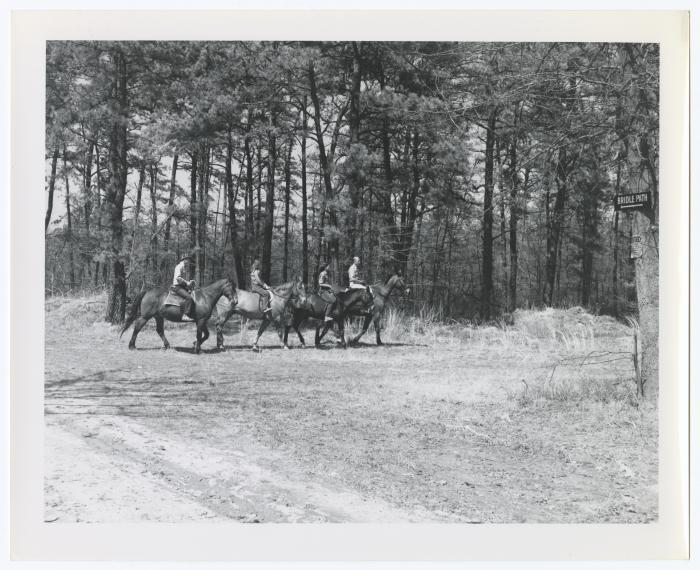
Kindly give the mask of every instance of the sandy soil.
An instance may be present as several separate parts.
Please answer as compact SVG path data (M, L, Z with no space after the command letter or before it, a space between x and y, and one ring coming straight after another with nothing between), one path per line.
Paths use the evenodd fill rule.
M619 359L592 366L567 368L560 345L524 348L463 339L425 343L414 337L381 348L368 343L344 351L333 347L279 350L275 331L264 334L261 353L252 353L229 332L226 351L207 350L197 357L190 349L194 329L185 325L165 325L173 349L164 352L151 322L140 335L136 352L127 350L128 334L119 340L116 330L102 323L76 326L47 311L45 399L45 520L53 522L219 521L262 522L647 522L657 520L657 427L655 410L633 405L619 393L631 393L632 361ZM611 399L566 396L567 382L609 384ZM625 348L629 338L591 340L584 350ZM530 397L557 382L549 397Z

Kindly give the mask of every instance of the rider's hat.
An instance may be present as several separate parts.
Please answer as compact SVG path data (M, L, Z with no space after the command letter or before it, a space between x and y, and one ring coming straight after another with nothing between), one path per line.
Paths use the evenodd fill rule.
M193 257L187 253L180 258L180 262L187 260L192 261L193 261Z

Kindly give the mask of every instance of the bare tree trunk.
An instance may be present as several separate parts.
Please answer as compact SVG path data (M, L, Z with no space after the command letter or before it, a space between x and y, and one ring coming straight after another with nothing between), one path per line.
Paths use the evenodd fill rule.
M196 266L198 275L197 278L200 285L204 284L206 264L206 247L207 225L208 197L210 174L210 145L204 144L199 152L200 156L200 163L198 175L198 214L196 244Z
M282 281L287 283L288 277L289 251L289 228L290 206L291 180L291 166L294 135L289 136L287 153L284 170L285 178L285 201L284 224L283 272Z
M568 195L568 160L566 147L559 150L556 171L557 192L553 209L548 227L546 253L546 277L543 298L544 305L551 306L553 302L556 277L557 273L557 259L560 248L560 241L564 223L564 208Z
M102 214L101 191L102 187L101 180L101 174L100 151L99 147L96 143L95 148L96 180L96 185L97 237L99 253L96 257L94 272L94 286L97 286L99 282L100 268L100 259L102 255Z
M92 194L91 190L92 184L92 170L93 150L95 146L94 141L90 140L88 143L88 148L86 152L83 189L84 215L84 219L86 234L89 238L90 228L90 221L92 209Z
M266 194L265 220L262 259L262 278L266 283L270 283L272 258L271 255L273 230L274 216L274 204L275 178L277 151L276 144L276 112L271 109L269 120L268 143L268 173Z
M144 162L141 162L139 170L139 180L137 186L137 193L132 224L131 241L130 257L129 261L130 265L130 272L132 272L135 265L135 253L136 237L142 200L142 189L145 182L145 170L146 166Z
M304 284L309 286L309 266L308 257L309 253L308 232L307 179L307 156L306 152L307 134L307 125L308 121L307 112L307 95L304 95L303 102L303 118L301 156L301 176L302 208L302 276Z
M353 56L352 63L352 76L350 94L350 156L352 157L359 151L360 137L360 99L361 79L360 56L360 44L356 42L351 42ZM349 249L347 258L356 255L357 210L359 202L360 182L356 173L357 167L353 165L353 171L348 179L350 202L350 207L347 213L347 229L349 236Z
M124 199L126 191L128 167L127 159L128 147L127 135L128 115L128 105L127 66L126 59L120 48L115 48L113 61L115 66L114 89L116 105L116 115L112 121L110 137L109 162L110 178L105 198L108 209L112 235L111 246L112 268L112 287L107 308L106 319L114 324L124 321L126 302L126 290L125 267L122 250L123 244L123 225L122 220Z
M581 305L589 308L591 300L591 293L593 273L593 251L596 228L596 212L597 204L593 194L597 189L590 187L584 191L583 202L582 244L583 248L582 256L581 277Z
M48 204L45 219L45 232L47 231L51 218L52 211L57 167L57 163L59 155L59 146L55 145L52 157L51 166L51 172L49 182L49 189Z
M321 228L323 229L324 218L327 201L332 199L333 192L331 178L330 166L326 152L321 125L321 118L320 105L316 86L314 62L310 60L308 69L310 85L310 93L314 110L314 121L317 143L319 151L319 157L325 191L321 193L321 205L320 210ZM335 255L333 262L334 275L338 275L339 261L337 258L338 240L337 235L337 229L332 211L329 222L331 236L328 242L331 250Z
M165 222L164 241L163 249L165 254L163 261L163 270L165 271L167 263L169 259L169 249L171 233L171 222L174 209L174 203L176 187L176 180L178 161L178 153L176 152L173 157L168 201L167 210L167 217Z
M612 311L614 316L619 316L619 284L618 286L619 277L619 213L615 211L613 218L613 242L612 246L613 254L612 290Z
M190 249L192 252L196 251L198 234L197 229L199 216L198 211L197 185L198 171L199 153L195 150L190 153L191 162L190 185Z
M64 145L63 158L63 171L66 194L65 198L67 226L66 239L68 244L69 262L70 290L72 290L76 285L75 278L74 255L74 250L72 226L72 219L70 199L70 183L69 170L67 160L67 152Z
M656 158L652 156L646 135L641 135L639 144L641 167L649 174L652 205L647 212L635 211L633 219L634 232L641 237L642 255L635 259L635 273L642 353L641 376L642 396L654 401L658 399L659 388L658 365L659 303L658 283L659 273L658 230L657 224L658 214L658 179L656 173ZM642 104L646 102L642 97Z
M658 338L659 316L658 287L658 233L649 216L642 212L636 211L633 215L633 234L641 236L642 243L642 255L635 259L635 276L640 329L642 355L641 376L642 395L646 398L653 400L658 398L659 385L658 372Z
M259 145L256 150L257 158L257 165L258 169L257 174L257 198L255 220L255 232L256 240L260 238L261 231L260 227L262 216L262 198L261 194L262 190L262 173L264 164L262 157L262 151ZM256 256L259 256L259 244L256 242Z
M510 304L509 297L509 287L507 244L508 238L506 228L505 206L506 198L505 187L503 177L503 167L501 159L501 151L499 142L496 141L495 157L497 178L499 191L500 240L501 246L500 264L501 266L501 276L504 302L502 304L503 310L507 311Z
M511 178L510 185L509 236L510 264L509 287L509 302L508 311L512 313L517 307L517 287L518 265L517 234L518 219L519 213L517 198L518 179L516 155L517 149L517 139L515 136L510 148L510 174Z
M156 285L159 281L158 241L158 229L157 190L157 186L158 168L157 163L149 165L150 183L151 211L151 234L150 239L152 270L152 282Z
M483 217L482 265L481 311L481 318L487 320L491 318L491 304L493 293L493 182L494 156L495 130L497 109L493 108L489 116L486 138L485 161Z
M388 234L388 242L390 249L390 254L392 259L398 258L399 252L401 245L399 236L400 232L396 224L395 213L392 207L391 200L394 188L394 175L391 162L391 142L389 130L390 123L388 117L383 117L381 130L382 152L382 162L385 181L385 192L381 195L376 197L381 199L380 206ZM383 69L379 74L380 90L385 91L385 79Z
M254 251L256 248L255 239L256 241L256 233L254 206L254 194L253 155L250 146L250 139L247 133L245 140L244 149L246 164L246 213L245 217L247 241L246 244L246 261L248 266L252 261L251 257L255 255ZM240 275L239 279L244 277Z
M243 269L242 261L238 245L238 236L235 203L237 197L233 190L232 169L233 143L230 129L228 132L227 147L226 170L225 172L226 190L229 214L229 232L231 240L235 275L233 276L236 282L238 288L245 288L245 273Z

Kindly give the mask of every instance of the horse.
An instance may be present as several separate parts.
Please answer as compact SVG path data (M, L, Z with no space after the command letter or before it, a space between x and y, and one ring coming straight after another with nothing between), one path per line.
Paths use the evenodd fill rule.
M222 302L217 303L215 321L217 336L217 348L224 348L223 326L234 313L241 315L241 341L242 343L248 320L262 320L256 339L251 348L259 351L258 341L265 330L272 321L276 324L283 349L288 349L286 336L283 340L281 326L286 325L291 319L291 310L306 306L307 302L306 290L302 280L298 278L290 282L271 288L271 310L270 314L264 314L260 309L259 294L242 290L237 291L237 302L226 305Z
M129 343L129 349L136 349L135 342L141 328L153 317L156 321L156 330L164 344L164 348L168 349L170 345L164 334L164 319L174 322L182 322L182 308L177 305L165 305L169 292L169 288L157 287L140 292L133 302L127 319L120 333L120 338L129 327L134 324L133 334ZM231 302L235 302L236 289L231 280L227 278L216 281L208 286L195 290L193 295L195 318L197 329L195 351L198 355L201 350L201 346L209 336L207 323L217 302L224 296Z
M315 344L317 347L320 343L319 338L319 332L324 323L326 307L332 303L318 293L311 293L307 298L307 305L293 309L291 323L286 324L284 332L284 342L287 342L289 330L293 327L296 332L303 348L306 346L304 338L299 329L300 325L308 319L317 320L315 338ZM340 317L340 313L334 308L330 315L336 323ZM334 288L334 294L337 295L340 290ZM338 341L340 342L339 336Z
M341 346L345 349L346 345L344 330L344 323L346 318L350 316L357 316L364 317L363 329L349 342L354 345L366 333L370 324L374 323L377 345L383 345L380 334L381 326L381 319L389 296L395 288L406 294L410 292L399 273L394 273L383 283L379 283L371 286L374 299L372 313L368 312L367 300L368 296L365 289L349 289L338 294L335 306L331 313L333 322L326 322L320 335L317 329L315 346L319 348L321 340L335 321L339 328L338 334ZM295 329L301 338L298 328Z

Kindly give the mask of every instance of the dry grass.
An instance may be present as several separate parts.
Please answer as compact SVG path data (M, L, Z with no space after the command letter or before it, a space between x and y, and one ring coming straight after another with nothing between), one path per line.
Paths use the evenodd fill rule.
M520 312L513 325L476 326L472 323L444 322L439 312L425 310L415 317L393 309L386 312L382 337L390 346L375 349L372 330L359 348L334 349L330 339L323 349L279 351L275 332L264 333L261 354L239 346L237 333L229 333L226 343L238 348L218 353L210 343L199 358L191 353L192 326L166 324L173 350L165 353L151 323L138 338L138 351L128 351L116 328L103 323L104 296L85 299L64 298L47 301L47 402L52 411L69 402L72 414L88 408L98 421L115 413L140 428L145 424L155 438L178 437L187 449L201 445L191 437L198 433L224 463L233 456L227 446L245 436L277 454L280 464L303 471L305 480L352 490L370 501L376 497L406 510L425 509L453 521L508 522L643 522L656 519L656 410L636 401L630 352L631 328L577 311ZM86 329L94 336L89 346L80 338ZM362 321L348 324L355 333Z

